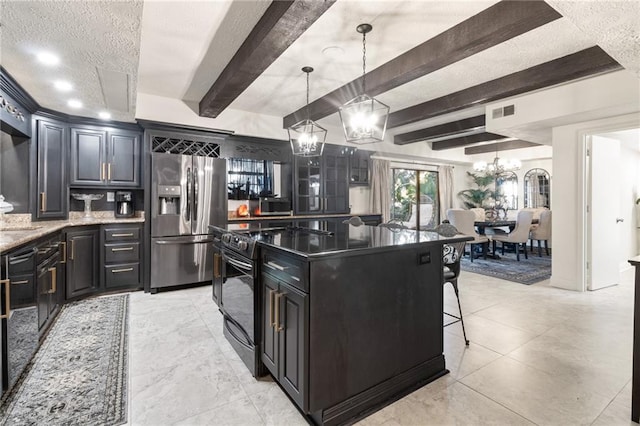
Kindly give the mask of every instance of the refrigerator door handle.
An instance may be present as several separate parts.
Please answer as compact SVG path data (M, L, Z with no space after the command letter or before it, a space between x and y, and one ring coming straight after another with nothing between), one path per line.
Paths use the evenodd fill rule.
M199 185L199 181L198 168L196 167L194 168L193 189L193 213L192 220L197 223L198 217L198 201Z
M170 245L191 244L205 244L212 243L214 239L202 239L198 240L161 240L155 241L155 244L160 245Z
M191 169L187 167L187 175L186 194L187 198L186 202L186 206L185 219L188 221L192 220L191 219L191 190L192 182Z

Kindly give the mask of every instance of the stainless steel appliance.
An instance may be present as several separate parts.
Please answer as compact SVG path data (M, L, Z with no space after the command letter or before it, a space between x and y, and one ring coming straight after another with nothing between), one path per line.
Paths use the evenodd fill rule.
M218 300L220 309L224 316L223 327L223 333L231 345L239 355L254 377L259 377L268 373L261 360L260 350L261 310L261 294L258 290L258 260L259 254L257 242L263 239L272 238L273 233L286 228L275 228L240 231L231 231L226 227L211 226L211 231L220 251L221 266L219 270L222 280L214 280L213 297ZM218 289L216 284L221 285Z
M2 257L2 323L0 336L2 336L2 387L4 391L9 390L15 383L37 349L39 336L36 284L35 278L37 247L30 246ZM50 250L57 253L57 247Z
M115 217L132 217L134 214L134 208L133 193L130 191L117 191L115 194Z
M213 275L212 239L208 232L208 225L213 224L227 224L226 173L226 160L208 157L159 153L152 153L151 237L151 261L150 288L153 293L159 288L202 282L211 282Z
M262 216L283 216L291 214L291 200L286 198L268 197L261 197L257 200L250 200L250 213Z

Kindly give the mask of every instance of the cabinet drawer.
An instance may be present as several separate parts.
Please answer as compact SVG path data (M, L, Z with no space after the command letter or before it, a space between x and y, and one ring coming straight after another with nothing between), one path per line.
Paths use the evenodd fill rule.
M271 275L276 278L293 286L303 291L308 292L308 285L305 272L305 263L294 258L267 251L263 251L262 256L262 271Z
M105 266L105 284L106 288L127 287L133 287L140 286L140 272L139 263L131 263L127 264L122 264Z
M34 274L32 272L31 274L10 276L10 297L12 309L17 309L23 307L34 306L36 299Z
M104 245L105 251L105 258L104 256L105 263L126 262L135 262L139 261L139 242L133 242L131 243L122 243L106 244Z
M140 227L131 227L129 228L108 228L104 229L106 242L117 241L138 241L140 238Z

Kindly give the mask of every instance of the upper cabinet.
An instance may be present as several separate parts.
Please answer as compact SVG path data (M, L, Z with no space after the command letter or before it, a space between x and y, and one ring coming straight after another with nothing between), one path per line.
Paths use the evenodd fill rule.
M66 184L68 129L68 124L52 120L37 120L36 130L37 134L37 190L35 218L40 219L65 219L68 214L68 192Z
M71 169L70 186L81 187L86 186L139 187L141 182L140 171L141 156L140 152L141 146L141 135L137 132L115 129L103 130L87 127L72 127L71 132Z
M324 214L349 213L349 193L348 189L349 151L343 147L332 145L326 145L322 157L295 157L294 208L296 214Z
M369 165L371 152L369 151L357 150L351 154L350 160L349 185L369 185Z

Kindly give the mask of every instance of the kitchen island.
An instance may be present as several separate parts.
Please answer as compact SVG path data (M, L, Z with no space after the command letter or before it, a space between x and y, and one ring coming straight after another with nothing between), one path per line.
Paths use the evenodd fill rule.
M427 383L447 373L443 351L443 319L442 244L470 239L464 235L447 238L432 232L388 229L370 226L352 226L336 222L308 221L295 223L285 230L271 230L260 242L260 282L262 305L261 359L267 368L305 415L316 424L340 424L352 422Z

